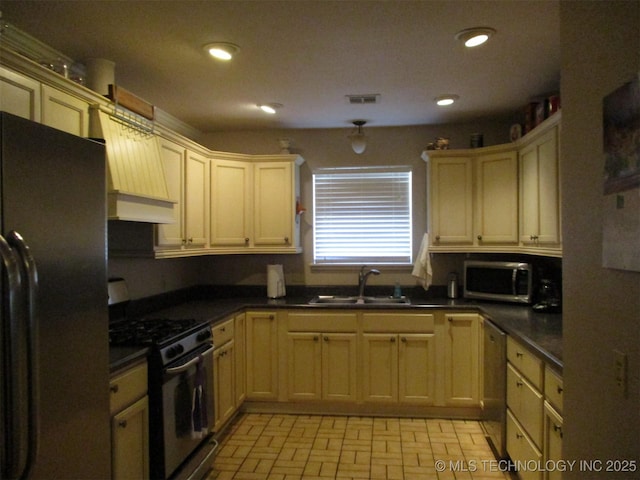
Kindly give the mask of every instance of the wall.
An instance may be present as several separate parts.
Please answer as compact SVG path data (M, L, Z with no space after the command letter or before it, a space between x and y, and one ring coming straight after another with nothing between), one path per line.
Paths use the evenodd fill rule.
M410 165L413 170L413 250L416 255L423 235L426 230L426 163L419 157L427 144L439 136L450 137L452 148L468 148L470 133L482 131L486 145L508 142L509 126L513 123L512 118L499 118L458 125L443 125L376 128L365 127L364 131L368 138L367 148L363 154L357 156L351 149L347 136L352 130L348 127L338 129L211 132L201 138L202 143L210 149L253 154L276 153L280 151L278 138L291 138L291 152L304 156L305 162L301 168L301 199L308 212L301 216L301 231L304 254L289 256L250 256L212 257L202 260L210 265L204 269L203 282L214 284L233 283L255 285L266 284L266 263L283 263L287 284L308 285L348 285L357 284L357 267L348 267L325 269L312 268L313 255L312 208L312 173L314 169L332 166L389 165ZM411 275L411 267L396 268L381 267L382 275L370 278L370 285L392 285L397 282L404 286L413 286L417 282ZM434 283L444 285L449 271L457 270L461 273L462 256L458 255L442 255L436 255L432 263L434 271Z
M561 6L562 77L561 88L563 114L561 160L564 254L563 264L564 300L563 319L565 400L564 405L564 457L568 459L600 460L621 459L635 460L640 467L640 273L602 268L602 181L603 175L602 98L640 72L640 2L581 2L563 1ZM626 397L619 393L614 382L614 348L628 354L629 385ZM588 472L577 469L566 474L565 478L639 478L639 472Z

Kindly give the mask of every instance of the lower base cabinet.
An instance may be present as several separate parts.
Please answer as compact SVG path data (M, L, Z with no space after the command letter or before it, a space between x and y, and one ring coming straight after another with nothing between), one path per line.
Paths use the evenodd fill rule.
M532 464L537 465L541 465L542 461L542 453L532 441L523 428L513 415L511 411L507 409L507 422L506 431L507 439L506 443L508 452L511 459L516 465L527 465ZM517 472L521 480L542 480L542 472L538 469L521 469Z
M149 411L147 391L147 366L146 361L114 375L110 382L110 402L112 445L112 479L116 480L127 479L141 479L149 477Z
M278 324L276 311L248 311L245 318L246 324L246 384L247 388L246 395L247 400L278 400Z

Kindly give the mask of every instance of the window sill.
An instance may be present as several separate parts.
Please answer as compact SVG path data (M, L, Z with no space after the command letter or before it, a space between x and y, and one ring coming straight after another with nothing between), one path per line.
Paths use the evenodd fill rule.
M362 266L365 265L369 268L375 268L387 272L411 272L414 265L410 263L395 264L385 263L379 264L373 262L369 263L360 263L356 264L352 263L338 264L339 263L331 264L323 264L311 263L309 266L312 272L317 271L359 271Z

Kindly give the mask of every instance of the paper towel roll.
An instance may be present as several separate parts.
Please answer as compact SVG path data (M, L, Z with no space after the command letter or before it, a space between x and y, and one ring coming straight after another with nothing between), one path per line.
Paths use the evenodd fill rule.
M283 270L283 266L279 264L274 264L272 265L267 265L267 296L270 298L278 298L286 296L285 282Z

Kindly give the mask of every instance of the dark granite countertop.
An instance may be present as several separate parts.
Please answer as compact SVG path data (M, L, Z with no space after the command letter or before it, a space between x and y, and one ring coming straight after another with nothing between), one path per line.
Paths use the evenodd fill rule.
M193 318L214 323L245 309L276 308L314 308L330 309L341 308L411 310L435 308L468 309L482 312L494 323L504 331L530 348L532 352L556 370L562 372L562 314L539 313L532 310L530 306L463 300L465 299L452 300L444 298L412 299L411 306L373 305L308 305L310 297L289 297L273 300L262 297L239 297L222 299L187 301L178 305L154 311L154 315L170 318ZM146 349L124 348L112 348L110 361L112 372L148 353Z

